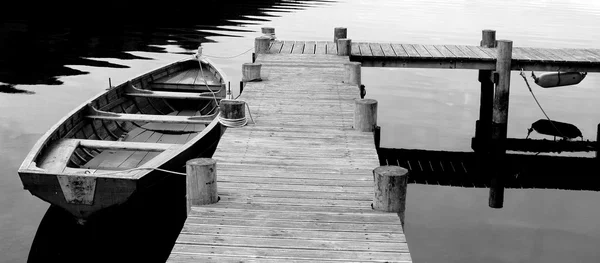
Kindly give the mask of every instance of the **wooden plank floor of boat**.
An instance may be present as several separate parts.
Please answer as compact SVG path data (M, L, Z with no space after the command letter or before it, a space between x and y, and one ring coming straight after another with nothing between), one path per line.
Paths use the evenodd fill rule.
M161 143L180 144L184 144L192 138L206 126L199 124L178 124L156 123L149 123L133 129L124 137L123 141L134 142ZM135 168L140 166L160 154L160 152L111 150L105 150L84 165L84 168L91 169L118 170ZM169 115L184 116L190 116L199 115L197 111L185 110L184 111L174 112ZM165 129L172 131L178 130L183 131L195 131L195 133L171 134L162 133L154 130L163 130Z

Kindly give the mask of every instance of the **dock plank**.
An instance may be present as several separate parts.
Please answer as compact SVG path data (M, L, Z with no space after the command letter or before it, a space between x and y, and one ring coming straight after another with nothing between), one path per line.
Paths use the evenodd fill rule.
M315 50L315 54L327 54L327 43L324 41L319 41L317 42L316 43Z
M326 46L327 54L337 55L337 45L336 43L332 41L328 41L327 43L326 41Z
M565 60L551 52L547 49L541 48L532 48L533 51L540 56L544 58L544 60L555 62L564 62Z
M292 249L334 250L332 251L346 250L346 251L401 252L409 252L406 243L389 243L380 242L358 241L317 240L313 239L287 239L268 237L259 237L229 236L219 235L219 239L214 236L206 235L181 234L179 238L180 242L192 245L222 245L235 246L258 247L268 247Z
M303 49L303 54L315 54L315 50L316 44L314 41L307 41L306 43L305 41L304 51Z
M207 246L194 245L182 243L174 247L172 254L192 254L211 255L215 257L219 255L232 256L242 256L247 259L256 258L266 258L277 259L281 262L288 262L295 259L309 260L318 261L326 259L337 259L341 261L360 261L364 262L383 261L390 258L394 258L393 262L406 262L411 260L410 254L401 252L374 252L352 251L345 250L342 254L338 251L303 249L290 249L274 247L263 247L227 246L215 246L205 245Z
M562 59L567 62L575 62L579 60L577 59L571 54L566 53L560 49L548 49L548 51L554 54ZM588 61L587 61L585 62L590 62Z
M481 50L479 47L475 46L466 46L469 50L476 54L481 58L486 59L491 59L494 58L487 53Z
M432 45L425 45L423 46L433 58L442 58L445 56L440 52Z
M269 50L269 53L272 54L278 54L280 53L283 46L283 42L279 41L274 41L271 46Z
M600 49L584 49L584 53L585 52L590 55L590 57L595 59L596 61L600 61Z
M369 46L373 56L379 56L381 57L385 56L382 48L380 44L376 43L370 43Z
M402 47L410 57L420 57L419 53L418 52L413 45L409 44L401 44Z
M362 55L359 43L352 42L351 45L351 55L354 56L360 56Z
M406 242L405 236L401 234L387 233L350 233L343 231L319 231L300 229L286 229L271 227L256 227L234 226L218 226L202 224L189 224L184 226L182 232L187 234L202 233L209 235L244 236L266 237L277 236L281 238L300 239L335 240L343 240L350 241L354 240L365 241L383 241L387 243L401 243Z
M294 45L294 41L284 41L282 47L282 48L280 52L282 54L291 54Z
M420 57L424 57L424 58L428 57L432 57L432 56L428 51L423 45L412 45L418 53Z
M536 52L537 51L533 48L532 48L522 47L524 48L520 48L523 54L531 60L539 61L542 62L549 61L551 60L547 60L547 58Z
M434 46L441 54L447 58L451 58L452 59L456 57L446 46L442 45L434 45Z
M293 54L302 54L304 52L305 42L303 41L295 41L291 52Z
M531 61L527 54L523 53L522 49L520 48L513 48L512 53L512 59L526 61Z
M409 55L406 51L402 45L398 44L393 44L391 45L396 55L396 56L401 57L408 57Z
M369 44L370 43L366 43L363 42L359 43L358 44L360 51L361 56L373 56L373 53Z
M463 59L468 59L471 57L467 55L461 50L456 46L454 45L445 45L446 49L448 49L455 57Z
M382 44L381 43L382 52L383 50L383 55L387 57L396 57L396 55L391 45L392 44L386 43Z
M460 50L465 54L471 58L471 59L476 60L486 58L482 56L481 55L474 52L466 46L464 45L457 45L456 47Z

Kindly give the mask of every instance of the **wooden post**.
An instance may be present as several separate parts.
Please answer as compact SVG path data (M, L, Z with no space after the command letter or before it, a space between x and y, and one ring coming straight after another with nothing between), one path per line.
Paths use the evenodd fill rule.
M496 72L498 80L494 90L493 111L492 118L493 124L492 129L493 151L493 165L496 166L494 170L490 185L489 206L493 208L502 208L504 196L504 182L503 178L506 172L506 165L505 161L507 130L509 99L512 50L512 41L506 40L498 40L497 53Z
M268 53L270 44L271 38L267 36L262 36L255 38L255 54L266 54Z
M489 146L491 135L492 111L493 106L494 86L492 79L492 74L491 70L479 70L479 82L481 83L480 104L479 120L476 121L475 140L472 149L477 152L490 152ZM496 47L496 31L492 30L482 30L482 38L480 46L490 48Z
M219 115L221 118L230 119L240 119L245 118L245 103L244 101L232 100L221 100L220 105L219 104L220 111Z
M336 43L337 45L337 51L339 56L350 56L351 54L351 39L341 38L343 39L338 39Z
M378 102L373 99L355 99L354 124L354 129L363 132L372 132L377 124L377 106Z
M271 38L271 39L275 39L275 28L271 27L262 27L261 30L262 34Z
M348 63L344 63L345 75L344 81L342 82L355 85L360 85L361 83L361 63L359 62L346 62Z
M400 218L402 226L404 226L406 197L408 173L407 169L397 166L381 166L373 169L374 185L374 190L373 209L375 210L389 212L396 212Z
M242 82L260 81L261 79L260 70L261 72L261 66L263 66L259 63L244 63L242 66Z
M600 124L599 122L597 127L596 125L596 160L600 160Z
M343 27L338 27L334 28L334 42L337 43L337 40L340 39L346 39L347 37L347 28Z
M212 204L218 202L216 170L216 160L209 158L197 158L186 161L186 166L187 179L186 188L187 210L188 215L192 207L190 206Z

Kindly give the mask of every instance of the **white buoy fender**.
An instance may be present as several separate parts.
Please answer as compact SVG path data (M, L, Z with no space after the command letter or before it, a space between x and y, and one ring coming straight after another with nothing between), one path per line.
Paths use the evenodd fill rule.
M542 74L538 77L534 77L535 83L540 86L546 88L556 87L561 86L574 85L580 83L585 77L587 73L573 72L552 72L550 73L546 73Z

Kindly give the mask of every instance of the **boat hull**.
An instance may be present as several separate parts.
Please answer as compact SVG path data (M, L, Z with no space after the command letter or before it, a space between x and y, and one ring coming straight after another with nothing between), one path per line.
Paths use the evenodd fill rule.
M116 112L117 116L122 113L129 116L142 117L146 124L154 124L147 120L159 115L171 118L188 107L196 107L196 99L153 99L145 93L141 98L129 96L128 85L136 85L135 92L145 89L148 94L153 87L164 90L156 93L166 93L177 94L177 90L168 90L164 88L168 81L159 84L157 80L168 78L170 74L177 74L190 65L198 65L197 61L183 60L152 71L106 91L84 103L62 119L45 134L33 148L21 166L18 172L24 187L34 195L58 208L62 208L80 221L84 222L101 211L128 202L132 197L161 192L162 184L167 178L180 175L157 170L156 168L185 174L185 163L190 159L201 157L211 158L225 129L216 118L206 122L193 115L177 116L176 122L183 120L184 124L160 124L161 126L141 126L132 120L102 120L90 119L90 106L102 111ZM224 95L225 79L217 69L210 65L202 74L217 76L209 86L206 82L197 85L185 83L187 97L195 86L203 93L207 90L214 92L215 87L221 87L216 95ZM104 167L107 161L94 163L95 158L123 154L123 152L133 155L139 153L154 157L137 158L138 165L108 168ZM169 134L168 130L155 130L148 127L180 127L174 131L184 132L179 137ZM84 143L113 147L109 150L85 150ZM139 136L129 141L123 139L141 133L154 134L140 142ZM116 149L111 143L135 145L134 150ZM208 110L204 108L194 110L198 114L205 114ZM78 142L69 149L65 146L65 142ZM157 139L157 143L145 143L153 138ZM139 147L151 149L143 152ZM163 151L153 155L156 149ZM117 162L126 165L124 159ZM171 110L173 115L166 115ZM165 133L160 137L155 135Z

